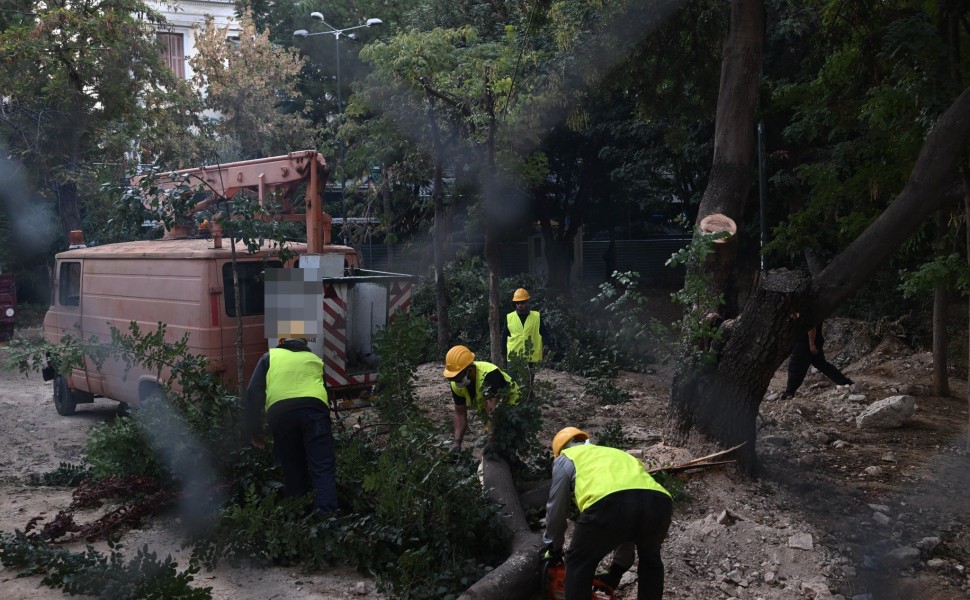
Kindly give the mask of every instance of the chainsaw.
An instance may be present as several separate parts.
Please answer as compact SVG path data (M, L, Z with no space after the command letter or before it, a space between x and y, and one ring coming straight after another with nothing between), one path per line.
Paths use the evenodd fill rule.
M549 558L543 564L541 587L541 599L546 600L565 600L565 566L561 558ZM594 578L592 582L591 600L614 600L615 589L602 581Z

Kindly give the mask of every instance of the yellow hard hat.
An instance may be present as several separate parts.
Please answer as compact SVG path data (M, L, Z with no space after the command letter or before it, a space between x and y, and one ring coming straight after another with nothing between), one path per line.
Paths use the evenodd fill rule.
M466 347L462 345L456 345L447 352L445 359L446 366L443 372L444 377L451 378L457 375L474 361L475 355Z
M590 435L575 427L567 427L560 430L554 437L552 443L552 450L555 457L559 456L564 446L572 440L578 437L583 441L588 440Z
M522 302L527 301L531 298L527 290L523 288L520 288L514 291L513 298L513 302Z

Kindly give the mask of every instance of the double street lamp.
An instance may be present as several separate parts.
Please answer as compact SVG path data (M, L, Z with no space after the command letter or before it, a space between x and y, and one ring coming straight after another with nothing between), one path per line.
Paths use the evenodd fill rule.
M329 31L311 32L305 29L300 29L293 32L293 36L303 38L321 35L333 35L335 40L336 58L336 77L338 112L338 116L342 117L343 111L341 85L340 46L340 39L346 32L364 28L368 28L382 25L383 21L378 18L368 18L363 24L339 29L326 22L321 12L311 12L310 17L315 20L319 21L329 28ZM345 222L347 217L344 193L344 181L340 181L341 203ZM341 172L344 156L343 141L338 139L340 154L340 166ZM352 40L357 39L355 34L351 33L345 36Z

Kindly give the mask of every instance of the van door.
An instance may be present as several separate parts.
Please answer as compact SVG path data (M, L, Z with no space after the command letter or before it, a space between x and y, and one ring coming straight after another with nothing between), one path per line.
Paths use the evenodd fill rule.
M239 313L242 317L243 331L244 377L249 378L259 359L267 350L267 342L264 332L264 292L265 268L282 268L282 264L279 260L237 261L237 268L240 292L239 297ZM220 310L225 380L234 386L237 378L237 359L236 346L238 333L236 300L231 261L223 261L219 268L223 292ZM249 384L247 379L242 385Z
M84 261L80 260L63 260L58 263L57 278L55 282L54 301L50 311L50 324L45 317L45 331L50 342L57 343L63 336L68 335L80 341L85 339L85 333L82 328L83 307L82 296L83 274ZM103 385L95 364L85 355L83 368L74 368L71 374L71 381L76 389L97 394L103 394Z

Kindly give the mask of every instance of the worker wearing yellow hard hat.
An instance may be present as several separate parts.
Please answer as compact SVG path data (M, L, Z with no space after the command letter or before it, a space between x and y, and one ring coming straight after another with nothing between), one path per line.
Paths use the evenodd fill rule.
M569 600L588 599L594 576L615 588L624 572L633 564L634 549L639 556L637 600L661 600L664 584L664 569L661 557L661 546L671 524L672 506L670 494L647 473L639 459L621 450L592 444L587 433L575 427L565 427L554 436L552 446L554 458L542 551L544 558L562 554L570 499L580 510L569 548L565 553L565 598ZM595 575L596 566L610 551L615 551L608 572Z
M511 406L517 403L520 395L519 388L509 375L492 363L475 360L475 355L464 345L455 345L446 354L443 376L449 380L454 404L454 434L452 450L460 452L467 427L467 407L471 406L480 414L489 430L492 411L503 397Z
M507 314L502 338L504 346L503 355L509 361L513 354L526 354L526 359L533 374L536 366L543 357L543 342L545 335L545 328L542 323L540 313L530 309L530 294L526 289L520 288L514 291L512 301L516 309Z

